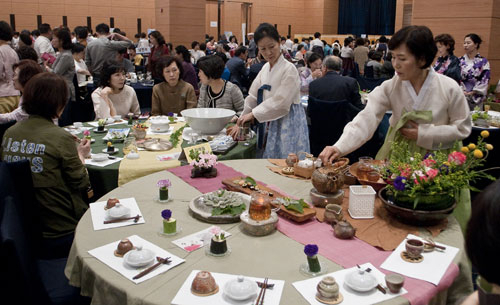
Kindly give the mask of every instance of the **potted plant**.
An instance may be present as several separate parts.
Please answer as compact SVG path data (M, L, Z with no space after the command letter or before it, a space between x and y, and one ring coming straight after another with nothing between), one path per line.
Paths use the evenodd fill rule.
M104 126L105 128L106 122L108 120L104 119L100 119L99 118L98 123L97 131L102 132L104 131Z
M167 201L169 198L169 189L171 186L171 181L168 179L162 179L164 180L159 180L157 183L157 185L159 189L159 200L162 201Z
M176 219L172 218L172 211L168 209L166 209L161 212L161 213L163 220L163 233L168 234L172 234L176 233L177 228L176 227Z
M214 167L217 163L217 156L211 153L205 153L204 150L200 151L201 150L191 150L189 154L192 160L190 164L193 168L191 171L191 178L202 177L210 178L217 176L217 169Z
M85 138L90 141L91 141L91 135L89 130L85 130L83 133L84 138Z
M133 133L133 135L137 140L144 139L146 136L146 131L148 127L147 126L145 123L138 123L132 126Z
M210 232L214 234L211 240L210 247L210 252L213 254L220 255L225 254L228 250L224 232L218 227L214 227Z
M317 256L319 250L317 245L313 244L309 244L304 247L304 253L305 253L307 257L308 267L310 272L317 273L321 271L321 266L319 262L319 260Z

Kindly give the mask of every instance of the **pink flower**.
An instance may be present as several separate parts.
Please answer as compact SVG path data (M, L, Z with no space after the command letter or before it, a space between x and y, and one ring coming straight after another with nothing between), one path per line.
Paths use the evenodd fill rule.
M426 173L428 177L428 178L432 179L437 176L437 174L440 172L436 169L429 169Z
M436 161L431 159L426 159L421 162L423 163L425 167L432 167L435 163L436 165Z
M401 172L400 176L408 178L411 174L411 170L409 167L405 169L401 171Z
M448 155L448 161L457 165L461 165L464 164L467 158L466 155L461 152L454 151Z
M89 130L85 130L83 133L84 136L90 136L90 131Z
M215 235L219 235L221 232L221 228L217 226L212 227L209 231L211 234Z

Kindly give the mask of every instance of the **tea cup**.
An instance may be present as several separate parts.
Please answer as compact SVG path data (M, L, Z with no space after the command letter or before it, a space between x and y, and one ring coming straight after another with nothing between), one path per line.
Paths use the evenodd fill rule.
M399 293L399 292L403 286L405 278L401 275L396 273L391 273L386 275L385 274L385 279L386 285L391 293Z
M408 239L405 244L406 251L408 256L411 258L419 258L424 250L424 244L421 240L415 239Z
M342 220L343 219L342 208L340 205L336 204L327 204L325 208L324 217L325 222L328 223L337 223L337 222Z

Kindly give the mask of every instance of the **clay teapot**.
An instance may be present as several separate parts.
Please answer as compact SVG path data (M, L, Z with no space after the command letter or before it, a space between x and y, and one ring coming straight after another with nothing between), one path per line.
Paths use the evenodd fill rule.
M312 183L318 192L326 194L330 194L335 193L340 189L341 189L344 183L344 177L342 173L338 169L331 167L323 167L315 170L312 175L311 180L312 178Z
M356 230L350 223L344 220L338 222L335 224L331 224L334 229L334 236L340 239L349 239L353 237L354 237Z
M289 153L288 156L285 161L288 167L293 167L294 165L294 164L298 162L298 158L297 154L293 153Z

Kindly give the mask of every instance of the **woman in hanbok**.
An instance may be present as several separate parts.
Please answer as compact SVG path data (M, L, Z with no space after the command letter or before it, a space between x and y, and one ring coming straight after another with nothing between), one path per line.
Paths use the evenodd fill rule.
M433 67L436 72L447 76L453 78L460 85L461 79L461 73L460 60L453 54L455 43L455 41L451 35L447 34L441 34L435 37L435 41L437 49L437 53L438 57Z
M267 62L262 68L250 87L249 94L245 100L244 110L231 134L234 138L238 135L240 127L247 122L258 121L258 148L263 150L263 158L286 158L289 153L309 152L310 148L305 110L300 103L300 81L298 72L294 65L285 59L280 52L280 37L275 27L268 23L261 23L255 32L254 37L260 53Z
M386 159L390 160L390 147L393 142L408 142L411 152L419 152L422 156L429 152L436 150L447 150L452 148L455 142L465 138L471 133L471 122L469 110L465 97L456 81L446 76L437 73L430 67L435 57L437 50L432 33L426 26L408 26L396 32L389 42L389 48L392 53L392 61L396 74L393 78L384 82L369 94L366 108L357 115L351 123L347 124L340 139L332 146L327 146L319 156L322 160L323 164L330 163L337 158L355 151L371 138L387 110L392 110L392 115L389 120L390 126L384 144L377 154L376 158L381 160ZM468 191L462 191L454 215L464 229L470 214L470 195Z
M465 36L464 41L464 46L465 54L460 58L460 62L462 78L461 86L469 104L470 110L472 110L477 106L482 108L484 100L486 99L490 78L490 65L487 59L479 54L479 48L482 41L480 37L476 34L471 33Z

